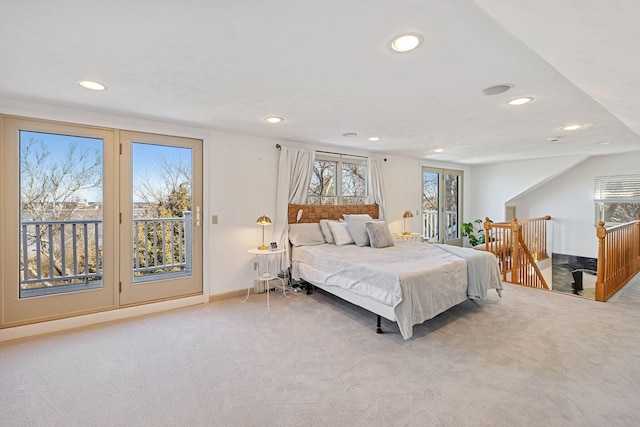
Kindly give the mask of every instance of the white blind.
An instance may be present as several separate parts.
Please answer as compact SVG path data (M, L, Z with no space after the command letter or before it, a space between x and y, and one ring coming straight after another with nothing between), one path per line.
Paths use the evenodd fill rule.
M634 203L640 203L640 175L619 175L617 176L603 176L595 178L595 190L594 197L595 201L611 203L613 202Z

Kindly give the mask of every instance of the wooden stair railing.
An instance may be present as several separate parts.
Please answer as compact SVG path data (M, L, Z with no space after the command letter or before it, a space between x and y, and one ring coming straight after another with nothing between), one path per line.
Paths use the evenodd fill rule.
M507 281L513 283L536 288L550 289L538 267L536 262L548 258L547 245L547 233L546 222L550 220L550 215L541 218L527 219L520 222L514 218L512 222L494 223L487 217L484 222L485 236L485 250L491 252L496 255L500 266L503 281Z
M627 283L640 269L640 214L638 220L616 226L607 229L604 222L599 222L596 232L599 241L597 267L596 290L595 300L605 302Z

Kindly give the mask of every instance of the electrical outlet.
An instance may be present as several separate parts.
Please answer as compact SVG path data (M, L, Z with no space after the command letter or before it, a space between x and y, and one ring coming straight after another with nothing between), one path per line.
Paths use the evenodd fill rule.
M254 262L253 267L254 270L258 270L258 262Z

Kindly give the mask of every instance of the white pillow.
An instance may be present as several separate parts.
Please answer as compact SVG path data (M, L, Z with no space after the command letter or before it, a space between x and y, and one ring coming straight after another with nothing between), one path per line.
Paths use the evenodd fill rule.
M289 240L293 246L304 246L317 245L325 243L325 239L318 223L307 223L297 224L289 224Z
M330 222L339 222L336 220L330 220L324 219L319 222L321 230L327 243L331 243L332 244L334 243L334 239L328 224Z
M365 228L365 223L373 220L371 216L367 214L354 214L348 215L343 215L348 226L349 231L356 245L361 247L364 246L370 246L369 237Z
M382 248L392 246L394 246L394 241L388 226L384 221L379 221L375 222L369 222L365 223L365 227L370 239L370 243L371 247L376 248Z
M328 224L333 236L335 244L339 246L355 243L350 233L346 222L329 222Z

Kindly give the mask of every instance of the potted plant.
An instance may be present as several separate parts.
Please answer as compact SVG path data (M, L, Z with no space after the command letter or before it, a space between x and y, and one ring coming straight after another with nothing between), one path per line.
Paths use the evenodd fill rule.
M462 237L468 237L469 244L473 247L474 246L485 243L485 231L483 226L483 222L481 219L477 219L472 222L462 223L461 225Z

